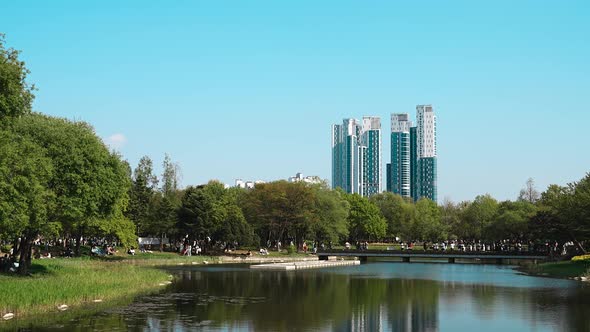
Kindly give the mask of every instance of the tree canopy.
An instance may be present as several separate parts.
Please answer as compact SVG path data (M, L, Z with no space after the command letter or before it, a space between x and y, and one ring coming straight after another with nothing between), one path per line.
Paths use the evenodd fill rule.
M19 51L5 46L5 35L0 33L0 124L5 124L6 118L17 117L30 113L32 108L32 102L34 98L33 92L35 88L26 81L29 70L25 67L25 63L19 59Z

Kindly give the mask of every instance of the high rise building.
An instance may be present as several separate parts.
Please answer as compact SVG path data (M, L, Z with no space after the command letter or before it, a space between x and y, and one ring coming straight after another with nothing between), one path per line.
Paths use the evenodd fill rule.
M387 179L387 183L388 191L398 194L404 197L411 197L411 152L410 145L411 141L410 132L412 124L407 113L391 114L391 163L387 165L388 174Z
M363 174L362 185L362 194L368 197L382 192L382 166L381 133L381 122L379 117L371 117L363 117L362 133L361 140L363 156L361 165Z
M417 115L416 138L417 161L416 170L416 180L417 198L425 197L437 202L437 156L436 133L436 117L432 105L419 105L416 107Z
M412 126L407 113L391 114L391 163L387 165L387 190L405 197L410 197L415 201L425 197L437 202L437 158L436 135L436 117L432 105L418 105L416 109L417 113L417 121L416 126Z
M335 188L339 187L349 193L356 193L361 194L362 170L360 166L362 155L360 147L360 139L362 127L357 119L344 119L342 125L332 125L332 186Z
M382 191L381 147L381 127L380 118L376 117L364 117L362 123L355 119L345 119L342 125L337 124L332 126L332 184L333 188L341 188L349 193L356 193L367 197Z
M410 156L411 170L410 174L411 192L411 196L414 201L418 201L420 196L419 194L417 177L418 171L417 135L417 127L410 127Z

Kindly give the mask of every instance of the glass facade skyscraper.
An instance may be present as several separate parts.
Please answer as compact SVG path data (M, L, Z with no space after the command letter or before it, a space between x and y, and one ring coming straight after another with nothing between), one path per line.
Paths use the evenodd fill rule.
M345 119L342 125L332 125L332 188L338 188L339 187L349 193L356 193L367 197L382 191L381 142L381 127L380 118L376 117L364 117L362 123L355 119Z
M417 176L418 174L418 170L417 137L417 127L410 127L410 149L411 171L411 196L414 201L418 201L419 197L420 197L419 193Z
M401 114L391 114L391 163L387 165L388 171L388 190L404 197L411 197L411 151L410 144L411 142L410 131L412 124L409 120L409 116L406 112Z
M362 177L361 160L363 154L360 148L360 137L362 128L358 120L352 119L344 119L342 125L332 125L332 184L334 188L340 187L347 192L362 194L361 181Z
M425 197L437 202L437 160L436 137L436 117L432 105L418 105L416 109L417 113L417 126L412 126L407 113L392 114L391 141L391 164L387 164L387 190L405 197L410 197L415 201Z
M437 155L436 132L436 117L432 105L419 105L416 107L417 115L416 137L417 167L416 185L417 189L417 198L425 197L437 203Z

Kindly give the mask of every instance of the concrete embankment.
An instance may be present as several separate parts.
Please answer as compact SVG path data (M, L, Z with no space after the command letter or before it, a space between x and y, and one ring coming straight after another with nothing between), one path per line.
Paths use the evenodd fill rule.
M280 257L258 256L244 257L220 256L218 262L223 264L228 263L244 263L253 264L276 263L303 262L311 262L318 261L318 257L316 256L300 257L302 256L286 257Z
M282 270L286 271L306 269L322 268L343 266L360 265L360 260L342 260L340 261L307 261L291 262L268 264L254 265L250 266L251 269L262 270Z

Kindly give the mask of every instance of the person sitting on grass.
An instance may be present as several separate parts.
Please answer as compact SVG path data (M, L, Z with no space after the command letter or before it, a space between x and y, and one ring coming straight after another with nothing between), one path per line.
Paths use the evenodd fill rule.
M116 251L112 246L109 246L105 245L106 249L106 254L109 255L113 255L117 252Z

